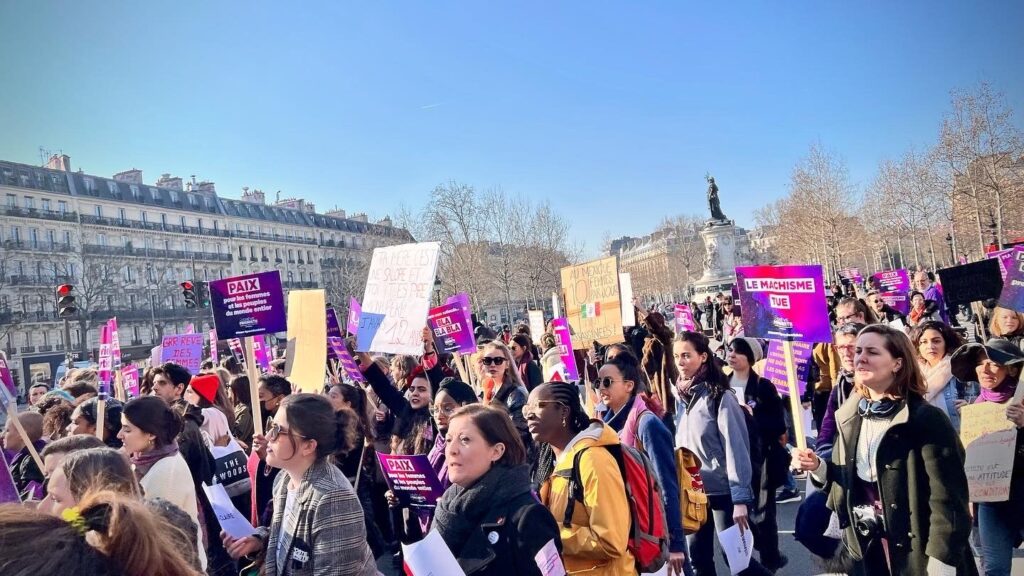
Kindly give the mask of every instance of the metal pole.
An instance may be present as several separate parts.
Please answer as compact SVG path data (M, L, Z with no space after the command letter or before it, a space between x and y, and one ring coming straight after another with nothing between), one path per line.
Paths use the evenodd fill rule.
M64 338L66 362L66 368L70 370L73 365L73 358L70 337L70 322L68 318L64 318Z

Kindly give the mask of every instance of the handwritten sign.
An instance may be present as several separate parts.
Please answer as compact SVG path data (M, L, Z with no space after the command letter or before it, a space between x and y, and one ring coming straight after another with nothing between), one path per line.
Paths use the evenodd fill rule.
M966 451L965 467L968 483L970 502L1000 502L1008 500L1014 464L1017 431L1013 423L1005 418L1006 404L985 402L962 407L960 412L961 418L960 436Z
M217 333L221 339L226 339L285 331L287 327L284 298L279 271L274 271L238 276L209 282L211 302Z
M811 342L832 342L832 336L824 290L823 274L821 265L797 265L769 266L741 266L735 269L740 298L742 320L746 336L758 338Z
M620 302L622 318L622 325L625 327L633 327L636 323L636 318L633 301L634 296L630 273L619 273Z
M194 375L199 373L202 360L203 338L201 334L190 334L168 335L163 337L161 345L161 362L171 362L181 365Z
M606 345L624 341L617 264L615 256L561 269L561 283L565 294L566 316L574 331L574 345L580 349L590 346L593 341Z
M425 242L400 245L375 249L371 260L361 313L358 342L359 350L400 354L417 354L422 352L421 334L427 318L441 245L435 242ZM375 314L379 322L371 334L365 330L369 314Z
M433 507L444 491L436 474L430 464L427 455L423 454L415 455L392 455L377 453L381 469L388 485L402 504L415 507Z
M529 310L528 315L531 337L534 343L538 345L545 331L544 314L542 310Z

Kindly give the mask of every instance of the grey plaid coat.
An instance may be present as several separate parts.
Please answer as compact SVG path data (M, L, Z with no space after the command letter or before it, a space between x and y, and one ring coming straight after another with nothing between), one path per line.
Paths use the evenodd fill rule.
M273 517L270 529L260 528L260 535L267 543L266 559L261 573L270 576L380 576L367 543L361 505L350 483L341 471L328 460L321 460L313 465L303 476L295 502L297 517L295 528L291 534L280 535L286 503L289 474L282 470L275 480L273 491ZM286 566L277 566L278 545L286 547Z

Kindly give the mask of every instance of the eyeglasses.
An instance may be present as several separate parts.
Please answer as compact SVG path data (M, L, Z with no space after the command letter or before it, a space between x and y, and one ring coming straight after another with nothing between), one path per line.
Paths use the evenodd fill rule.
M433 417L440 414L449 417L456 412L459 408L459 406L444 406L440 407L430 406L429 408L429 412Z
M616 381L612 378L608 377L598 379L594 383L594 389L606 388L610 388Z
M837 317L837 324L842 325L851 322L857 317L857 313L852 314L840 317Z
M274 422L272 418L268 418L266 425L266 432L265 436L268 441L276 441L282 434L290 436L296 436L303 439L308 439L308 437L295 433L291 430L282 428L278 423Z
M503 357L483 357L481 360L482 364L489 366L494 365L500 366L507 360Z
M525 404L522 409L524 415L537 413L544 407L550 404L556 404L568 408L562 401L547 400L549 401L538 401Z

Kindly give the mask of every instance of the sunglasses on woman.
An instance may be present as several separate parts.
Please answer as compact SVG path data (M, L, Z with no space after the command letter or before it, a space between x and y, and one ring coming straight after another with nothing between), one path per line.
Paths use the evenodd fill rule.
M482 363L487 366L494 365L500 366L507 360L503 357L483 357L481 360Z
M265 428L266 432L265 436L268 441L276 441L282 434L297 437L304 439L308 439L308 437L295 433L292 430L283 428L271 418L268 418Z
M609 377L605 377L597 380L593 383L593 387L595 390L603 388L609 388L616 382L613 378Z

